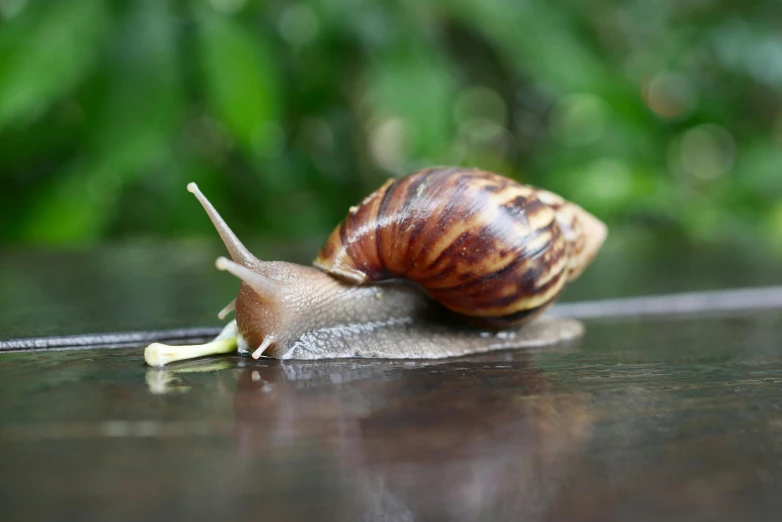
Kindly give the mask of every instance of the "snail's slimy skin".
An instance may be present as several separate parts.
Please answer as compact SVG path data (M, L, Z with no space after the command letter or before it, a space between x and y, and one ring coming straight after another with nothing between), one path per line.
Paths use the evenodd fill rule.
M279 359L374 358L436 359L510 348L542 346L580 338L584 329L578 321L538 317L593 258L606 237L606 226L584 210L554 194L517 183L501 176L476 169L434 168L390 181L351 210L346 220L338 226L315 261L316 268L283 262L262 261L250 254L193 182L187 188L199 199L233 259L219 258L215 266L243 280L236 300L220 312L221 319L235 307L236 318L214 342L177 351L175 347L153 344L144 353L149 364L157 365L213 352L222 354L231 349Z
M262 355L282 359L312 359L358 357L434 359L525 346L540 346L575 339L583 332L580 322L569 320L541 319L526 326L498 331L471 327L462 323L425 295L420 289L405 283L355 286L345 284L311 267L280 263L286 278L281 297L264 303L258 293L244 283L237 298L236 319L239 334L249 347L266 346Z
M301 336L281 358L286 359L319 359L340 358L437 359L507 349L540 347L574 340L583 336L583 325L579 321L566 319L541 318L518 329L497 331L456 328L442 323L421 321L410 317L407 322L391 319L381 322L348 325L314 330Z
M211 343L192 346L170 346L154 343L145 350L145 360L149 365L158 366L191 358L232 352L277 358L307 360L349 358L414 359L438 359L505 349L552 345L577 339L583 335L583 324L575 320L543 317L523 326L499 331L471 327L441 308L416 287L403 283L363 286L347 285L311 267L281 263L267 263L264 271L271 274L279 269L286 284L281 287L282 294L264 304L260 294L246 283L242 284L236 302L237 315ZM224 260L217 264L226 269L236 269L230 261Z

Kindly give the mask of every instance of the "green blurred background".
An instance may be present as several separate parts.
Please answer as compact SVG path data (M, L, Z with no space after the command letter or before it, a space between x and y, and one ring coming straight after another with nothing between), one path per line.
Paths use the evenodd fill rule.
M609 224L615 237L639 237L662 245L683 241L692 245L767 245L782 253L782 7L777 0L558 1L528 0L316 0L308 2L244 0L0 0L0 240L7 244L80 245L106 241L215 235L184 184L195 180L242 237L278 241L324 238L350 206L390 177L435 164L475 165L553 190L591 210Z

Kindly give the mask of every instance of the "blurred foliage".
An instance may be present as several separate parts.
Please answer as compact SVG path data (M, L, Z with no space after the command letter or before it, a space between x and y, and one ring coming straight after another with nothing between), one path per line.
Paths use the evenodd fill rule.
M307 2L244 0L0 0L0 239L6 242L76 244L111 238L185 236L212 233L200 209L183 187L195 180L240 234L283 239L326 235L343 216L347 208L390 177L435 164L478 165L553 190L593 211L617 231L699 243L754 242L782 245L782 8L776 0L559 1L529 0L314 0Z

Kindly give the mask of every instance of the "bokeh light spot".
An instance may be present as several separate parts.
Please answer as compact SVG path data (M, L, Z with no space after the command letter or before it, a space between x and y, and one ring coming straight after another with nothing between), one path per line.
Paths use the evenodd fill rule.
M476 86L464 89L458 96L454 109L454 113L457 123L462 123L474 119L488 120L502 126L507 125L507 110L505 102L501 96L495 91L485 87Z
M466 121L459 126L459 136L466 147L467 157L471 154L480 150L485 151L490 150L492 154L501 157L505 156L512 141L512 137L506 128L493 121L481 118L477 118Z
M245 6L247 0L209 0L209 2L213 7L217 11L228 14L237 12Z
M316 14L310 6L301 4L295 4L285 8L279 19L279 29L282 36L286 41L295 46L302 46L312 41L317 36L319 23Z
M27 3L27 0L0 0L0 16L4 19L9 20L19 15L25 7Z
M581 179L579 196L583 199L582 203L592 205L596 207L606 207L628 200L632 187L632 175L626 164L621 160L613 158L600 158L588 166Z
M690 113L695 105L695 93L688 79L684 75L667 72L654 75L644 86L644 98L648 107L658 115L668 118L675 118L684 116Z
M401 118L393 117L382 121L372 132L369 139L370 150L373 158L378 165L387 170L393 172L400 172L405 162L407 148L406 143L408 132L407 126Z
M564 144L570 146L584 146L595 142L601 138L605 131L608 108L605 102L600 98L592 94L581 93L568 96L558 102L554 110L552 126L555 136Z
M782 149L782 112L780 112L777 117L774 126L773 137L773 141L776 146Z
M682 136L679 148L679 159L683 168L688 174L704 180L713 179L727 173L732 167L735 160L735 144L731 135L725 128L712 124L705 124L687 130Z
M328 122L320 118L312 118L304 121L301 127L300 134L301 144L308 150L314 153L321 154L331 154L334 149L334 134Z
M777 203L772 208L768 218L768 224L771 241L776 249L782 254L782 203Z

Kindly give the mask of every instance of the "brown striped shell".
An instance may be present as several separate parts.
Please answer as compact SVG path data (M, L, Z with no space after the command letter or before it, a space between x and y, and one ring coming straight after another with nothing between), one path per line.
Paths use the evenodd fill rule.
M392 179L351 209L345 220L334 230L315 261L315 266L339 278L358 284L403 279L419 284L432 298L456 313L476 319L481 323L501 327L529 320L554 302L568 282L576 278L590 262L606 237L606 226L583 209L550 192L522 184L497 174L475 169L437 167L414 173L400 179Z

